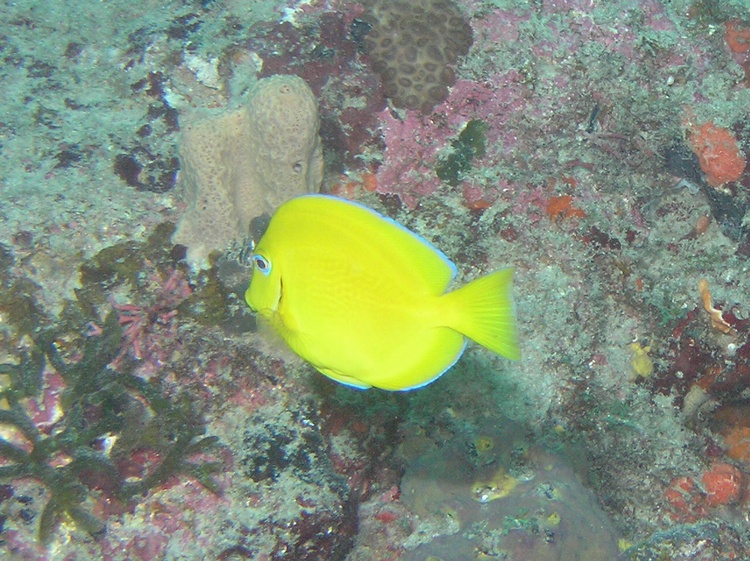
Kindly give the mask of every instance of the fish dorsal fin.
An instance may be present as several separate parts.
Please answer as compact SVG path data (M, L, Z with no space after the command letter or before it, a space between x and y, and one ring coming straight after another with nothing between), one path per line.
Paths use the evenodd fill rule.
M304 208L305 213L314 213L319 220L328 224L345 222L347 235L377 249L381 255L388 255L390 260L389 265L397 268L405 283L423 286L429 293L438 295L443 293L456 275L456 267L442 252L420 236L393 220L369 208L354 202L327 195L305 195L285 203L278 213L290 212L290 216L297 215Z

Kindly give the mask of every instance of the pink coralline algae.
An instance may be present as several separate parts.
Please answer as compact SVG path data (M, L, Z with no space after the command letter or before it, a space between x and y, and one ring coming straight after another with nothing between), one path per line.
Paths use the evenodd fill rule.
M118 315L118 321L123 328L123 338L121 352L112 364L113 369L118 367L127 354L139 361L143 361L146 367L141 374L155 373L168 361L172 350L169 344L175 337L174 320L178 312L177 307L192 294L192 290L181 270L175 269L164 278L157 272L153 271L148 279L155 289L151 305L133 304L120 304L113 301L112 305ZM91 336L97 336L97 326L92 324Z
M527 105L526 90L517 71L512 70L489 77L483 83L460 79L452 89L449 98L435 109L431 115L422 115L416 112L408 112L403 120L396 117L388 110L381 112L379 117L386 146L382 163L377 172L377 192L384 194L396 194L408 208L415 208L419 198L433 193L443 184L434 172L438 159L450 144L450 139L456 136L467 122L473 119L483 119L487 124L486 134L488 143L494 150L485 156L486 160L498 157L499 153L511 154L519 141L511 128L506 128L509 116L524 109Z
M459 185L465 204L471 208L487 206L512 184L512 189L520 191L523 184L543 182L550 164L559 164L560 151L545 153L544 137L570 143L581 131L581 124L598 103L601 107L612 105L612 94L598 83L603 77L609 78L616 67L622 67L627 91L639 90L647 95L659 95L669 75L677 75L689 59L701 67L708 65L706 54L692 52L691 46L652 44L643 38L645 32L676 33L675 26L658 2L643 2L644 31L636 28L628 18L612 21L595 17L588 2L545 3L545 11L553 13L580 10L573 21L563 21L555 17L537 17L523 10L478 10L471 22L475 36L474 55L451 90L448 98L425 116L410 110L396 117L389 109L378 114L385 146L382 162L377 172L378 193L396 194L408 208L415 208L420 198L451 187L436 177L435 168L440 159L450 153L452 140L471 119L486 122L487 147L486 154L472 163L472 167L483 172L466 174ZM628 133L614 133L621 122L621 116L609 114L600 126L612 129L597 132L615 134L622 141L634 137ZM663 82L638 72L639 64L657 65L655 72L664 76ZM506 65L497 64L500 57L511 61ZM538 25L538 32L531 34L526 30ZM592 145L600 141L592 134Z

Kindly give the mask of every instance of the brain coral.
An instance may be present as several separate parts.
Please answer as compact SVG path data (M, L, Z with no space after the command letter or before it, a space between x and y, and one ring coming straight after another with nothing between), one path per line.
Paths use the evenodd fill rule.
M447 0L369 0L364 19L373 25L363 42L372 62L373 68L381 77L385 85L385 93L395 107L421 110L426 113L447 97L449 87L456 81L452 67L460 56L466 55L473 41L472 30L455 4Z
M322 149L318 134L319 124L317 102L308 85L298 76L278 75L259 80L249 93L248 103L245 107L211 118L197 121L185 127L180 148L181 176L179 182L183 190L187 208L173 237L173 242L188 247L188 260L194 264L205 264L204 260L212 250L224 250L231 241L247 238L250 220L266 212L271 213L284 201L297 195L319 190L323 175Z

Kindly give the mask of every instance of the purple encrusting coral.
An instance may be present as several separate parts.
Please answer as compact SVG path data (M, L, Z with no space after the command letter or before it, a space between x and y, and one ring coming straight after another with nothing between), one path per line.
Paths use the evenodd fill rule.
M645 560L660 558L730 560L750 557L750 528L744 515L750 503L750 282L748 278L750 171L736 159L750 156L750 24L746 1L441 0L411 4L434 11L442 6L457 25L455 45L399 26L395 51L380 42L406 2L338 0L233 3L57 2L25 0L0 7L3 107L0 123L0 478L0 557L31 559L214 559L379 561L434 558ZM181 123L240 107L259 77L295 73L307 82L318 101L326 169L323 190L356 199L404 223L447 253L466 280L495 268L513 266L523 360L512 364L471 345L460 362L435 383L407 394L360 392L334 385L259 334L242 298L250 273L236 247L209 258L210 269L193 271L169 238L185 207L176 185ZM437 46L447 51L450 70L432 69ZM716 181L715 167L731 159L733 180ZM406 55L428 69L415 82L397 82L415 74ZM438 75L442 80L433 97L423 92ZM366 34L379 25L377 46ZM405 103L404 91L426 101Z

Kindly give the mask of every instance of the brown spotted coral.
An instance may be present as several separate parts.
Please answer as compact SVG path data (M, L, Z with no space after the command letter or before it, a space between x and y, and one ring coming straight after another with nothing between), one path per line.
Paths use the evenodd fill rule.
M428 111L448 97L448 89L455 81L454 66L459 56L466 55L473 41L472 30L455 4L448 0L370 0L367 4L365 19L373 26L364 41L366 50L372 61L373 69L380 75L385 87L385 93L395 107Z

